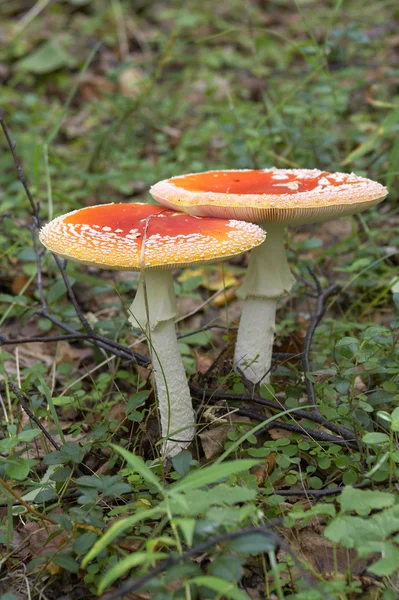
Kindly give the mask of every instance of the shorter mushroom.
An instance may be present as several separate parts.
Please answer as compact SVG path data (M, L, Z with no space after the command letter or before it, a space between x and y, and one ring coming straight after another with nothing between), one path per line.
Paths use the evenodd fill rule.
M258 223L267 228L267 241L252 252L247 273L238 295L245 300L239 327L235 352L235 365L238 372L242 371L253 384L269 381L277 301L283 294L290 291L295 281L288 264L284 244L285 226L316 223L361 212L381 202L387 194L387 189L379 183L353 174L324 172L314 169L279 169L271 168L262 170L215 171L177 176L157 183L150 190L152 197L165 206L194 215L221 218L233 218Z
M262 243L266 237L261 227L242 221L195 217L150 204L137 203L133 204L112 204L89 207L72 212L54 219L40 231L40 240L48 249L64 258L105 269L141 271L139 287L134 301L130 309L130 322L147 333L153 364L160 416L162 436L164 440L163 449L165 456L172 457L190 444L194 436L194 413L187 381L177 342L174 322L177 315L174 287L171 269L195 264L219 261L244 252Z

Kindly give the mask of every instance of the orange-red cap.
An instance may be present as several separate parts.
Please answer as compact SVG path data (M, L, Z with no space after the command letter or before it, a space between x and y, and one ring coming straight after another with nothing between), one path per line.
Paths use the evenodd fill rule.
M166 269L219 260L247 251L263 242L266 236L265 232L258 226L242 221L196 217L166 209L162 206L140 203L132 204L109 204L90 207L78 210L59 217L44 226L40 233L40 240L51 251L65 258L101 268L138 271L142 268L157 268Z
M339 173L330 173L314 169L278 169L272 168L261 170L245 170L215 171L177 176L157 183L150 190L153 197L163 205L195 215L240 219L253 222L295 224L318 222L360 212L383 200L388 192L386 188L377 182L353 174Z

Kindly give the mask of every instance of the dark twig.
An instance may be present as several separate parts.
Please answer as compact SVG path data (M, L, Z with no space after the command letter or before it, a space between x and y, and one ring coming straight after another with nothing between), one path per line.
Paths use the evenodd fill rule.
M312 271L308 269L313 278L318 292L316 310L314 315L312 316L310 324L307 330L304 342L304 348L302 356L302 363L305 379L306 390L310 404L314 407L313 411L318 412L313 384L309 377L310 375L310 359L309 359L311 343L316 329L324 315L326 310L326 300L338 291L339 286L335 284L330 285L323 291L318 280Z
M7 127L4 121L4 110L0 109L0 124L2 128L12 155L19 179L23 186L31 206L35 224L38 229L40 226L40 220L39 213L40 205L35 203L26 180L20 164L15 151L16 143L11 140Z
M29 406L28 400L24 394L11 382L8 382L7 384L13 394L17 397L20 404L28 416L30 420L34 422L51 444L56 450L60 450L60 446L59 446L41 423L30 409ZM6 386L3 384L1 384L0 388Z
M79 339L90 340L91 336L87 334L81 334L77 332L76 334L69 334L54 336L45 336L31 337L12 339L7 339L4 335L0 334L0 346L15 345L23 344L28 343L48 343L53 342L74 340Z
M357 445L355 441L345 440L322 431L315 430L304 427L301 425L289 423L279 420L274 420L256 432L256 436L264 432L274 428L277 428L309 436L309 437L322 442L326 442L353 448L357 450ZM248 417L254 420L261 422L265 420L265 416L261 414L250 411L244 408L236 410L237 414ZM228 410L234 411L233 407L228 406Z
M65 285L69 297L72 303L76 313L83 326L86 330L89 335L93 337L94 333L93 329L82 312L77 301L65 271L65 269L60 259L57 255L53 253L53 257L59 269Z
M225 392L211 391L203 390L190 383L190 387L192 395L200 399L204 396L209 399L218 400L236 401L241 403L246 402L250 402L270 408L278 412L286 411L286 407L273 401L267 400L258 396L242 395L237 395ZM343 439L353 443L355 438L354 433L333 423L315 411L309 411L302 409L295 410L295 417L303 418L321 425L340 435Z
M168 568L188 560L195 556L200 555L211 548L228 541L236 539L240 537L251 535L262 535L273 539L275 545L281 547L285 552L289 553L298 568L301 572L308 586L312 586L312 581L309 575L297 558L295 554L281 536L270 528L281 523L281 519L278 519L268 526L264 525L250 527L236 531L216 536L191 548L187 551L180 555L173 555L162 561L155 567L146 574L140 577L128 579L119 589L109 593L104 596L103 600L117 600L125 595L138 590L145 584Z
M286 490L280 489L273 489L273 494L277 495L290 496L302 495L307 496L312 496L315 498L338 494L341 494L346 487L334 487L336 488L322 489L317 490L303 489L290 489ZM355 483L352 487L359 489L362 489L370 487L376 483L370 480L366 480L360 483L356 484Z

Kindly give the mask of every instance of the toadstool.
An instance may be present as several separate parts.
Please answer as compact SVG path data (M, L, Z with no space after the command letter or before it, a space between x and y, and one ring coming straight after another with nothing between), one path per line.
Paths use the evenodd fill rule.
M109 204L84 208L58 217L43 227L40 233L40 240L48 249L64 258L105 269L141 271L139 287L134 301L130 309L130 322L147 332L151 351L161 424L161 432L164 439L163 450L165 456L172 457L190 444L194 435L194 413L184 368L178 348L174 323L177 312L171 269L195 264L221 260L241 253L262 243L266 237L264 231L254 224L235 220L215 219L191 216L150 204L137 203L133 204Z
M251 252L248 270L238 295L245 300L238 332L235 353L235 366L243 371L247 379L254 383L269 380L275 324L276 303L278 298L291 289L295 281L288 264L284 247L284 232L287 225L310 224L357 213L367 209L383 200L387 194L386 188L377 182L351 174L326 172L315 169L281 169L271 168L262 170L244 170L216 171L178 176L158 182L150 190L153 197L163 205L195 215L238 219L257 223L267 227L267 238L263 244Z

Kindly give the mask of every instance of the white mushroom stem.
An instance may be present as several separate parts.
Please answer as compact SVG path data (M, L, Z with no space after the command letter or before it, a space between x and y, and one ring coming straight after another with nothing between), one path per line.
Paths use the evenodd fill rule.
M176 302L172 276L169 270L148 270L141 276L137 294L130 308L130 315L129 319L133 326L142 328L147 334L151 354L158 401L158 407L160 415L162 436L165 440L163 446L163 453L165 457L172 457L186 448L192 440L195 432L194 425L195 420L190 393L184 368L178 346L174 322L177 315Z
M254 384L261 382L265 383L269 382L273 343L275 330L275 322L277 299L285 293L290 291L295 283L295 279L290 271L284 246L284 238L285 230L284 226L268 223L265 227L267 231L266 241L251 251L248 269L243 284L236 294L245 300L239 326L236 343L234 364L236 372L243 372L246 378Z

